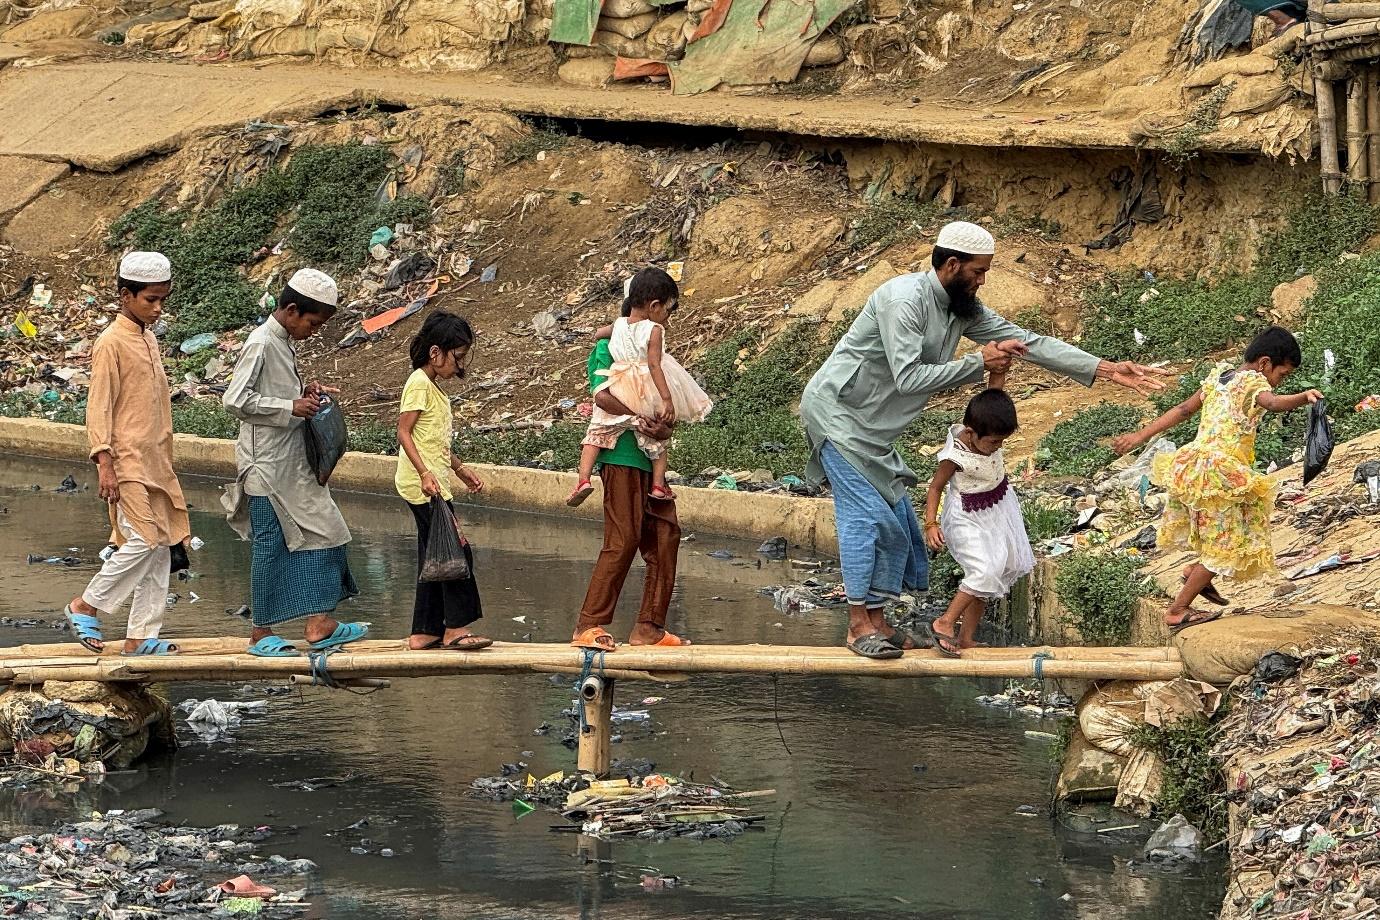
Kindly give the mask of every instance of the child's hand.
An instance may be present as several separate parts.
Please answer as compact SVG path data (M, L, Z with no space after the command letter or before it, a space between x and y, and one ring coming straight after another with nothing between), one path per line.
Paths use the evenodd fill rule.
M480 477L461 464L455 470L456 474L462 481L470 492L477 493L483 492L484 484Z
M666 425L673 425L676 420L676 416L674 408L670 401L667 400L664 407L657 417L659 421Z
M440 495L441 491L438 480L431 471L428 471L421 476L421 489L426 496L431 497L435 497Z
M1111 448L1118 455L1123 455L1140 447L1146 440L1140 432L1133 432L1118 436L1111 441Z
M940 527L936 524L925 526L925 537L927 545L936 552L942 550L945 546L945 541Z

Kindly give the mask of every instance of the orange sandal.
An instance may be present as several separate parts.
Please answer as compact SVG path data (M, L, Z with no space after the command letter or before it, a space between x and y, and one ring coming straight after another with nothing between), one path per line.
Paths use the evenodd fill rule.
M572 647L596 651L609 652L616 651L617 647L615 640L603 627L595 626L580 632L571 643Z
M652 499L666 501L674 501L676 497L674 492L669 489L664 489L657 487L651 490L649 494Z
M692 644L690 640L679 637L673 634L667 630L663 630L663 636L656 643L652 643L650 647L671 647L688 646Z

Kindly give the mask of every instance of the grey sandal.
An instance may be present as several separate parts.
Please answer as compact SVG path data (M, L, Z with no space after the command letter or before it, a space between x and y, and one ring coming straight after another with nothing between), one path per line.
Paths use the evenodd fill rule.
M905 651L905 642L910 641L913 650L927 649L934 646L934 639L927 624L921 623L913 629L899 625L895 626L893 635L888 638L888 642L895 647Z
M862 657L875 660L888 660L902 657L903 651L890 642L888 638L879 633L870 633L846 644L849 650Z

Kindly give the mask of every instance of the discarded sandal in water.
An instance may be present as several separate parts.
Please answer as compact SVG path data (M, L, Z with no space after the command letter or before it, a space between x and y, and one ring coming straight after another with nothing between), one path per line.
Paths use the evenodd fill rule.
M612 636L603 627L595 626L580 632L571 643L573 647L597 651L611 652L616 650L617 646Z
M271 898L277 894L276 889L256 883L248 875L241 875L218 884L217 888L224 893L235 897L256 898Z
M847 643L847 649L862 657L875 660L888 660L902 657L903 651L890 642L888 638L879 633L870 633Z

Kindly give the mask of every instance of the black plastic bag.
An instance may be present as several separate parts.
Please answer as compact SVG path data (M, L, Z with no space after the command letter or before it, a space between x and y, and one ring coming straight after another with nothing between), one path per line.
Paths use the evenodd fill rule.
M447 502L438 496L430 498L431 518L426 551L418 578L418 582L443 582L466 579L471 576L470 567L463 551L459 524Z
M179 542L170 546L170 574L175 574L190 568L190 562L187 550L184 544Z
M315 416L306 420L302 427L304 434L308 463L319 484L325 486L347 445L347 433L343 412L337 403L328 396L321 396L319 411Z
M1333 434L1326 412L1326 399L1320 399L1309 408L1308 428L1304 456L1303 484L1307 484L1323 472L1326 467L1334 448Z

